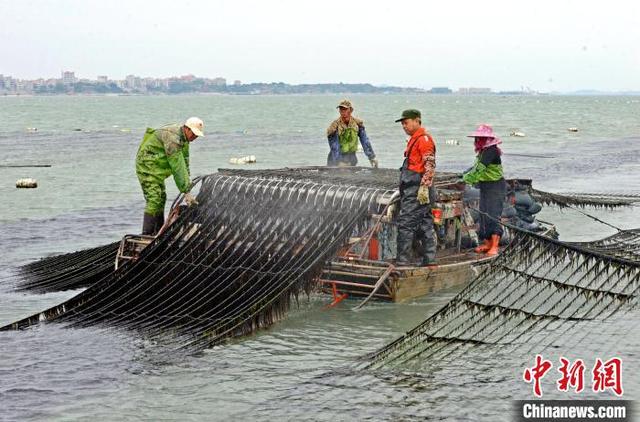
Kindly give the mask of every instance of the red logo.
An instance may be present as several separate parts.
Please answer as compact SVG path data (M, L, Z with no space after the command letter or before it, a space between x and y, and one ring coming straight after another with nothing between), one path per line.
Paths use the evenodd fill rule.
M611 389L617 396L621 396L623 394L622 381L622 363L621 359L614 357L603 363L600 358L596 359L595 365L592 371L593 382L592 389L595 392L605 391L607 389Z
M584 373L585 367L583 359L578 359L570 366L570 361L561 356L560 361L562 366L557 370L561 373L561 377L557 382L559 391L567 392L570 388L574 388L576 393L581 392L584 388Z
M604 362L598 357L591 372L592 378L592 391L597 393L610 390L618 396L623 396L622 377L622 360L616 356ZM576 359L573 363L564 357L560 357L560 365L558 369L560 376L556 383L558 391L567 392L573 390L577 393L583 392L585 385L584 377L586 366L582 359ZM531 367L525 368L523 375L524 382L533 383L533 392L536 397L542 397L542 379L549 372L553 366L552 362L543 358L542 355L536 355L535 364Z
M534 384L533 390L536 397L542 397L541 380L552 367L551 361L546 360L545 361L541 355L536 355L536 360L535 365L531 368L526 368L523 375L525 382L529 383L533 382Z

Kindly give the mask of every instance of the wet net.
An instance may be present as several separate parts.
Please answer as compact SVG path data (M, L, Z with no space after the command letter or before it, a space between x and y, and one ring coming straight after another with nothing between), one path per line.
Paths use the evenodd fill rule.
M37 293L44 293L77 289L89 287L111 273L114 267L119 241L108 244L75 252L44 258L20 267L15 281L18 290L27 290Z
M223 174L286 180L305 180L323 184L327 183L332 184L391 190L397 189L399 184L399 170L391 169L359 167L345 167L341 168L327 167L304 167L300 168L265 169L261 170L231 169L218 169ZM434 182L437 187L453 184L461 179L461 174L451 172L438 172L435 177Z
M388 193L381 189L262 178L252 178L215 174L204 178L197 198L200 205L185 209L174 223L144 250L137 261L128 263L104 276L85 291L64 303L33 316L3 327L4 330L24 328L45 321L63 322L74 328L98 324L132 329L178 341L179 347L200 348L217 344L227 338L248 333L269 325L281 318L289 308L291 300L302 292L308 292L327 259L336 254L353 231L367 223L369 214L377 206L377 198Z
M118 242L68 254L45 258L20 268L17 277L13 279L19 290L27 290L39 293L84 288L91 286L110 273L117 253ZM398 185L398 171L393 169L376 169L361 167L335 168L321 167L304 167L298 168L264 169L258 170L236 169L220 169L221 175L244 177L259 180L277 180L295 182L305 181L321 184L389 190L395 190ZM640 195L626 194L603 194L575 193L559 194L530 189L533 197L544 203L562 207L614 207L631 205L640 200ZM437 187L444 188L457 183L460 177L459 173L447 172L438 172L435 181Z
M334 256L353 231L361 231L371 213L380 213L378 199L397 187L398 170L361 168L335 169L311 167L268 170L224 170L203 178L198 207L186 209L172 225L142 252L140 259L113 272L117 243L46 259L22 267L18 287L41 292L89 287L85 292L60 305L2 328L19 329L45 321L61 321L73 326L101 324L139 330L152 334L174 334L186 345L205 346L264 327L281 318L299 293L308 291L327 260ZM444 308L398 340L367 358L365 367L416 361L432 356L442 358L454 357L473 347L511 348L554 343L550 339L581 323L606 319L635 306L638 284L638 258L640 247L640 230L627 230L596 242L563 243L510 227L514 236L510 246ZM590 201L580 202L580 206L610 206L612 198L579 194ZM439 173L436 184L441 187L457 182L456 173ZM567 203L567 195L545 194L557 204ZM631 196L624 205L636 200Z
M572 206L583 207L606 208L614 208L624 206L630 206L640 202L640 194L636 193L557 193L546 192L536 189L531 189L531 195L538 201L546 205L554 205L562 208Z
M460 356L472 351L478 356L491 356L497 352L507 354L539 351L554 347L559 343L577 345L591 331L579 329L581 324L593 327L594 322L609 320L636 308L640 277L640 262L629 259L637 255L640 239L638 230L625 231L598 242L580 243L565 243L511 227L513 239L506 249L473 279L469 285L444 307L400 338L365 358L360 364L361 368L376 369L386 366L417 366L426 361L440 361L457 362Z

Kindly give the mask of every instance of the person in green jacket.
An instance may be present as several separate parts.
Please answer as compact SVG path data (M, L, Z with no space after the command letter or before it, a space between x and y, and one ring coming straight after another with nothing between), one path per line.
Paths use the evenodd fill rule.
M478 236L483 243L474 250L478 253L485 253L490 256L496 255L499 250L499 241L503 234L502 228L499 222L501 217L506 193L506 183L504 177L501 156L503 151L497 146L503 142L494 133L492 127L486 124L481 124L475 132L467 136L474 138L474 148L477 155L473 167L463 174L463 180L468 184L477 186L480 191L480 216Z
M196 117L191 117L183 124L172 124L157 129L147 128L136 156L136 173L141 186L146 203L142 231L142 235L156 235L164 223L164 212L166 197L165 179L172 175L179 191L185 194L185 201L190 206L198 203L190 192L191 184L189 165L189 143L204 135L203 131L204 125L202 120Z

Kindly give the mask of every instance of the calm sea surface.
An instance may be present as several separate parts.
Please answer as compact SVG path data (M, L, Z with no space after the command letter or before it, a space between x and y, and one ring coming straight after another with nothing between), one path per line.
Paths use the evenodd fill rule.
M415 374L393 370L383 375L345 371L356 358L385 345L433 313L457 293L448 291L406 304L375 303L359 313L348 310L356 301L329 311L323 309L328 298L316 296L303 300L287 319L260 333L182 360L157 362L157 344L134 333L105 328L67 329L53 323L23 332L0 333L0 420L247 420L313 420L396 419L509 420L512 399L531 399L531 386L521 381L523 362L533 362L533 356L474 356L456 368L439 367L434 361L425 373ZM11 271L17 265L45 256L104 244L140 230L143 201L134 171L134 157L145 128L180 121L194 114L204 119L206 137L192 144L192 175L207 174L229 165L229 158L255 154L259 163L247 168L325 165L328 148L324 131L336 114L337 96L125 96L121 97L0 97L0 326L66 300L78 292L37 295L13 292ZM555 191L640 193L640 97L488 97L372 95L351 97L356 109L353 114L363 119L382 167L400 167L406 136L394 121L404 108L420 108L426 125L437 140L439 169L463 171L474 161L471 143L465 135L486 121L503 137L504 165L508 177L532 178L537 189ZM594 337L578 349L560 352L587 360L620 355L624 360L625 399L640 398L638 311L622 321L593 327ZM593 240L615 232L575 212L546 208L540 218L556 223L563 240ZM611 211L587 210L622 228L640 227L639 207ZM38 178L39 189L16 190L15 180L25 177ZM477 371L474 359L495 361L495 371ZM52 168L5 168L1 165L52 164ZM553 394L553 380L545 385L553 398L567 398ZM525 132L526 138L508 136L511 131ZM169 197L178 192L168 179ZM359 156L362 165L369 164L363 154Z

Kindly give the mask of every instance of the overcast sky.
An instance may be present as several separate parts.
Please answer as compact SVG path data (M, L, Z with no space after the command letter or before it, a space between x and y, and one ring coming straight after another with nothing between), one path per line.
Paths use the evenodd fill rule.
M0 73L20 78L59 77L61 70L74 70L77 76L94 79L101 74L118 80L129 74L159 77L187 74L209 77L223 76L230 81L306 83L329 82L358 82L417 87L448 86L454 88L465 86L518 89L523 86L542 91L567 91L581 89L618 90L640 90L640 1L565 1L561 0L509 1L419 1L275 1L242 0L226 1L180 1L0 0Z

